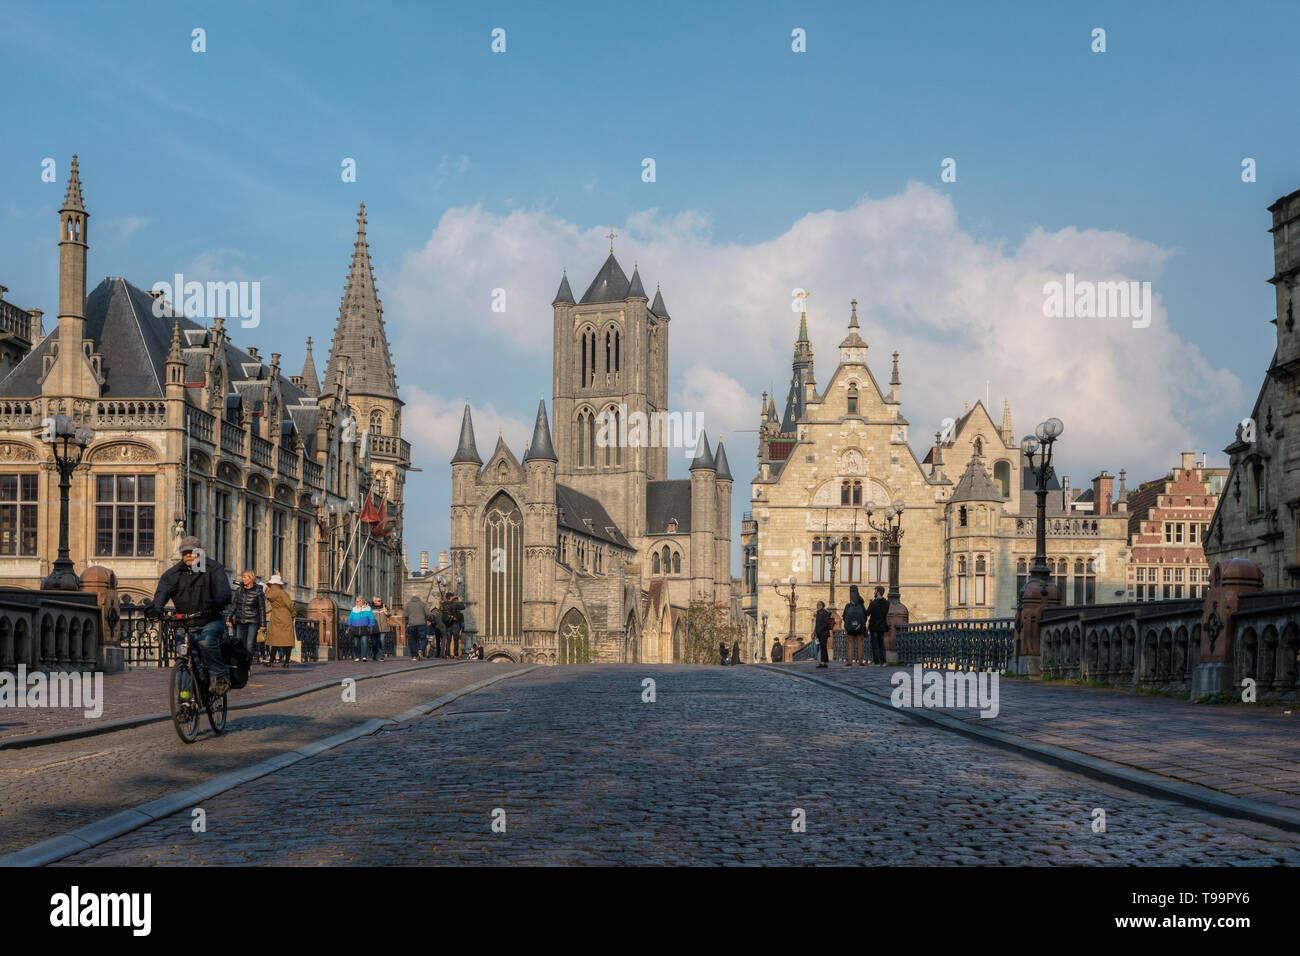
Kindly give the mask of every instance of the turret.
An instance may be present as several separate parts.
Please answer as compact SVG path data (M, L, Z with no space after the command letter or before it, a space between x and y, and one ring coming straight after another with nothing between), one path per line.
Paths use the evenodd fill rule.
M731 549L731 505L733 481L722 440L718 444L715 459L716 502L715 511L715 602L729 601L731 581L730 565Z
M710 450L706 433L702 432L697 454L690 467L691 495L691 559L692 599L712 602L716 600L715 574L716 554L717 467L714 457Z
M545 402L543 398L539 404L533 433L522 461L525 473L525 490L521 504L524 517L522 543L525 554L532 555L542 569L550 569L555 562L557 542L557 515L555 482L557 458L553 448ZM525 647L539 648L549 645L554 632L554 575L550 573L525 574L523 585L523 622ZM491 561L490 554L485 559Z
M84 311L87 285L88 225L89 215L84 206L79 171L78 157L74 154L63 206L59 213L60 221L59 247L60 251L59 296L59 339L65 349L74 349L79 352L85 329Z

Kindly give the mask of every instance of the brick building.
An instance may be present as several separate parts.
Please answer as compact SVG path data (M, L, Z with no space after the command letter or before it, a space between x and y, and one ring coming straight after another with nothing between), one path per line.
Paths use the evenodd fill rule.
M1210 581L1210 572L1203 546L1219 497L1227 478L1228 469L1208 468L1190 452L1182 452L1180 466L1167 475L1144 483L1128 496L1130 560L1127 570L1127 594L1129 600L1143 601L1203 597Z

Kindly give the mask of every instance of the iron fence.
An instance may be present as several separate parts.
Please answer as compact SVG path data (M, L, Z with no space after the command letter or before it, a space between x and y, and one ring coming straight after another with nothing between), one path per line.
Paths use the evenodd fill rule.
M900 665L921 664L925 668L967 671L1001 671L1010 668L1014 655L1015 631L1013 618L993 618L989 619L951 620L900 625L895 628L898 661Z
M147 618L146 613L147 604L130 604L128 595L121 603L119 625L120 643L123 653L124 667L168 667L174 662L174 635L166 620Z
M340 632L337 643L337 659L344 660L352 660L359 656L358 649L359 645L363 648L370 646L361 642L370 640L356 635L351 628L344 627ZM395 657L397 652L396 631L387 631L378 636L382 638L382 654L391 657Z
M300 661L317 661L319 653L320 622L312 619L294 618L294 625L295 639L300 643Z

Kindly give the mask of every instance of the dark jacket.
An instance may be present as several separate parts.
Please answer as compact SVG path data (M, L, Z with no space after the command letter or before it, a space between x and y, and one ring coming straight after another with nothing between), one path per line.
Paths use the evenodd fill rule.
M465 606L464 601L449 599L444 599L441 604L440 611L443 625L448 632L463 629L463 613Z
M827 638L831 633L831 612L827 609L823 608L817 612L815 621L814 632L816 637L821 638Z
M859 592L857 585L850 585L850 599L844 610L844 615L842 619L845 623L845 627L846 633L856 633L849 631L849 608L855 604L863 608L863 615L866 619L866 612L865 603Z
M248 625L255 625L259 628L266 626L266 611L265 596L260 586L255 583L252 588L244 588L241 583L233 591L230 603L225 615L228 623Z
M885 632L888 628L887 618L891 604L888 599L883 597L873 599L867 608L868 624L868 631L874 633Z
M185 615L200 614L215 620L221 619L231 599L231 589L225 570L218 562L207 557L203 573L193 570L181 561L163 573L149 607L160 615L169 600L178 612Z

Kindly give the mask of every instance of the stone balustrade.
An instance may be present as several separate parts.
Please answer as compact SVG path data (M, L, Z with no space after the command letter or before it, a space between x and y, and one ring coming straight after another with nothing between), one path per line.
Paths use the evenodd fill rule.
M27 669L78 670L99 669L102 620L100 605L95 593L84 591L47 591L6 587L0 589L0 670L13 671L21 664Z
M271 469L274 447L272 443L254 434L251 438L251 447L250 458L254 464Z

